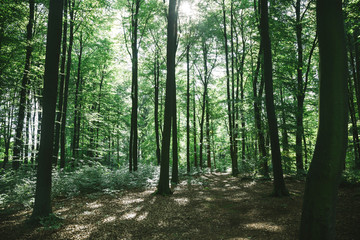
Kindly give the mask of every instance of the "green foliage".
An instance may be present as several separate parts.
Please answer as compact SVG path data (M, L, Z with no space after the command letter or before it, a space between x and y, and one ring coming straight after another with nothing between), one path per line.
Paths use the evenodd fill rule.
M360 170L346 170L348 171L344 171L342 177L341 184L360 184Z
M156 166L140 164L137 172L129 172L127 166L120 169L112 170L96 162L92 162L91 164L83 166L71 172L57 171L53 171L53 184L52 197L64 196L67 197L83 194L98 192L110 193L125 189L142 188L154 186L157 184L159 170Z
M16 172L12 170L3 171L0 177L0 206L3 207L10 205L14 206L15 205L22 205L26 207L30 207L34 203L35 181L35 171L26 167L26 166L21 168Z
M153 187L157 184L159 171L158 166L140 164L137 172L129 172L127 167L113 170L96 162L91 162L91 164L82 166L75 170L70 172L66 172L61 170L53 170L52 197L70 197L82 194L86 194L98 192L102 192L106 194L111 194L126 189ZM3 172L0 178L0 207L5 207L17 205L21 205L25 207L31 207L34 202L35 185L36 181L35 174L36 170L22 167L18 172L10 170Z

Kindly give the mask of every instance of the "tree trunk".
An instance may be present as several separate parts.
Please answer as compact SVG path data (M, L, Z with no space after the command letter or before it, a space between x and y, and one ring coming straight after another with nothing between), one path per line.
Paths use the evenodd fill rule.
M235 147L236 141L234 135L234 122L233 115L234 109L231 107L233 106L232 101L235 99L231 99L230 80L229 61L228 57L229 53L228 44L227 28L226 19L225 0L223 0L222 5L223 16L224 32L223 31L224 37L225 54L226 68L227 90L227 98L229 129L229 135L230 151L232 163L232 175L234 176L238 175L239 172L238 167L236 145Z
M194 77L193 88L193 136L194 154L194 164L195 168L198 168L197 153L197 139L196 134L197 136L196 121L196 101L195 88L196 82L195 84L195 79Z
M79 42L80 46L80 50L78 58L77 76L75 93L74 110L74 122L72 148L72 156L73 158L72 163L72 167L75 167L76 162L79 156L79 135L80 113L80 100L81 78L82 78L81 73L81 68L82 58L83 48L82 33L80 33L80 38Z
M39 154L39 162L37 170L37 176L35 198L35 202L31 218L34 221L39 221L42 217L47 217L52 213L51 202L51 180L52 162L48 160L52 159L54 133L55 113L56 109L57 91L58 82L59 62L62 28L62 20L63 0L50 0L46 52L44 84L43 99L43 117L41 125L41 140Z
M160 165L161 158L160 155L160 143L159 124L159 102L160 74L160 66L158 58L158 54L157 50L155 54L154 69L154 88L155 96L154 117L155 125L156 145L156 149L157 165Z
M283 96L283 91L281 86L280 91L280 95L282 111L281 113L282 123L282 144L283 160L283 164L286 172L290 172L291 167L291 163L289 155L289 143L287 127L286 118L286 112L285 108L286 108Z
M21 159L20 158L21 149L23 148L23 129L25 116L26 102L27 97L28 93L28 85L30 80L29 75L31 67L31 60L33 49L32 44L33 32L33 28L35 16L35 0L29 0L29 7L30 11L29 16L29 21L27 27L27 31L26 42L27 46L26 49L26 53L25 66L21 85L19 106L17 123L16 124L16 130L14 146L13 153L13 158L12 165L13 169L17 170L19 168Z
M135 171L137 170L138 154L138 113L138 20L139 16L140 0L135 0L135 11L132 15L132 40L131 44L132 52L132 86L131 95L132 103L131 126L130 142L129 159L129 169L132 164L133 169L130 169L130 171L134 170Z
M303 107L304 101L304 92L302 71L303 67L303 57L302 34L302 25L300 13L300 6L301 0L296 0L296 27L297 49L298 58L297 61L297 90L296 97L297 101L296 122L296 162L297 174L304 174L303 159L302 139L303 127L303 113L304 105Z
M64 94L65 76L65 74L66 54L67 48L67 6L68 2L67 0L63 0L64 2L64 10L63 15L64 21L63 26L63 30L62 49L61 53L60 80L59 97L58 106L58 111L56 121L55 130L54 151L53 163L55 166L57 165L59 148L60 138L60 133L61 125L63 114Z
M283 178L283 174L279 141L278 129L274 103L273 90L272 66L271 44L269 32L268 5L267 0L260 0L261 17L260 18L261 39L261 43L263 51L263 72L265 83L266 106L270 136L271 148L273 170L274 180L274 188L273 192L274 196L286 196L290 194L286 188L285 183Z
M177 1L175 0L170 0L169 3L168 24L167 37L167 69L166 92L163 135L162 142L161 157L160 176L159 183L157 189L157 193L163 195L167 195L172 193L169 187L169 163L170 141L171 133L172 121L177 121L174 118L174 106L177 106L174 102L176 98L173 94L176 88L175 79L175 62L176 52L177 30L177 7L176 9Z
M67 112L68 98L69 86L71 69L72 59L71 54L72 56L72 50L74 38L74 20L75 0L68 0L68 6L70 14L69 39L69 43L67 55L66 76L65 80L64 91L63 107L61 123L60 145L61 149L60 160L60 168L64 168L66 163L66 128Z
M189 43L186 47L186 53L187 73L187 98L186 113L187 111L186 118L186 134L187 132L186 139L186 155L187 169L187 173L190 173L191 169L190 164L190 45Z
M172 155L173 159L172 170L172 175L171 182L176 184L179 183L178 170L178 148L177 129L177 123L176 118L177 114L176 97L176 85L173 89L172 97L174 98L173 101L173 113L172 122L173 126L172 133L172 149L173 153Z
M258 145L259 151L261 155L260 164L260 171L263 176L267 178L269 177L268 158L267 152L265 146L265 142L264 131L262 126L261 115L261 99L263 92L262 87L260 87L259 96L258 93L257 84L259 75L261 58L262 51L260 45L260 48L258 56L256 69L254 74L253 83L254 109L254 113L256 132L257 137L258 141Z
M317 239L335 239L335 222L337 193L346 152L348 115L347 76L347 67L342 10L342 1L338 0L317 0L317 27L319 39L319 43L320 67L319 71L320 81L320 106L318 135L314 153L306 181L300 229L300 239L308 240Z
M210 170L211 168L211 150L210 129L210 120L209 103L209 98L208 95L205 102L206 110L206 142L207 160L207 166Z

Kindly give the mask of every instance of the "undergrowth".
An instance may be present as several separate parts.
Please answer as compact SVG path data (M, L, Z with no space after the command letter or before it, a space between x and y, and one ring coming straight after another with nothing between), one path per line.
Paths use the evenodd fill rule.
M111 169L96 162L92 162L91 164L83 166L72 171L66 171L55 169L52 174L52 197L71 197L83 194L98 192L102 192L108 194L112 194L125 189L146 188L156 186L159 174L159 167L151 165L140 164L136 172L129 172L127 168L115 169ZM14 206L18 205L26 207L31 207L34 202L36 179L36 170L25 166L16 171L10 170L1 172L0 179L0 207L3 208L10 206Z

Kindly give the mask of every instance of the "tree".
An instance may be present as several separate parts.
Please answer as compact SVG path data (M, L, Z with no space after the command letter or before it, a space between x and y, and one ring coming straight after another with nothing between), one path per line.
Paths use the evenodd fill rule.
M320 85L320 106L319 125L316 145L315 150L306 181L300 229L300 239L335 239L335 220L337 192L346 152L348 115L347 76L347 59L345 48L344 29L342 13L342 1L338 0L316 0L317 27L319 40L319 45L320 63L319 67Z
M141 0L134 0L131 7L132 14L131 17L131 30L132 28L131 37L131 47L132 51L131 55L132 61L132 80L131 97L132 102L131 125L130 139L129 154L129 171L137 171L138 151L138 27L139 11L141 3Z
M169 187L169 159L170 143L171 129L173 125L172 122L175 121L176 123L176 118L174 118L174 109L176 97L174 94L176 86L175 77L175 64L176 50L177 28L177 0L170 0L169 3L168 19L167 42L167 68L166 91L164 121L161 155L160 176L159 183L157 189L157 193L163 195L167 195L172 193Z
M63 35L62 44L61 57L60 78L58 107L58 111L56 121L55 131L54 150L54 165L57 165L60 137L60 132L63 115L64 96L65 74L66 61L67 41L67 10L68 0L64 0L64 7L63 16L64 20L63 27L63 32L62 37Z
M235 115L234 100L235 102L234 95L235 97L234 90L234 76L232 73L232 85L230 84L230 80L229 53L227 29L226 18L226 11L225 0L223 0L222 3L223 23L224 27L223 32L224 37L225 55L226 70L227 90L227 101L229 128L230 152L232 164L232 175L235 176L239 174L238 165L238 152L236 136L236 131L235 126L237 126L235 122ZM231 38L231 43L233 40ZM232 2L231 0L231 4L233 4ZM233 71L233 64L232 69Z
M39 154L39 161L37 171L36 191L35 196L35 202L31 218L34 221L39 221L40 218L49 216L52 212L51 203L51 178L53 145L54 133L55 115L57 92L59 65L60 48L62 31L62 22L63 0L51 0L49 9L48 28L46 49L45 72L44 78L43 105L43 117L41 125L41 138Z
M26 50L25 69L24 69L22 81L20 93L20 98L17 123L15 140L13 154L13 158L12 165L15 170L19 168L20 164L20 156L21 150L23 146L23 129L25 116L26 102L27 97L28 93L28 85L30 80L29 75L30 70L31 66L31 58L33 50L32 44L33 32L33 28L35 16L35 4L34 0L29 0L29 10L30 8L29 21L27 27L27 32L26 43L27 45Z
M272 66L272 62L271 43L269 33L268 3L267 0L260 0L260 28L261 42L263 53L263 74L265 82L266 107L270 134L271 148L272 162L273 166L274 182L274 188L273 192L274 196L285 196L289 195L288 191L286 188L285 183L283 178L283 174L279 141L278 129L274 103L273 89Z

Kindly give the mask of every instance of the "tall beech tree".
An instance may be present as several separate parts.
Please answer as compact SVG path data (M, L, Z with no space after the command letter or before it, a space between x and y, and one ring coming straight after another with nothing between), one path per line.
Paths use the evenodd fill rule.
M307 177L306 182L300 229L300 239L306 240L319 239L336 239L335 230L336 200L341 173L346 152L348 115L347 76L347 59L345 47L344 28L342 12L342 0L316 0L317 27L319 42L319 46L320 62L319 66L320 86L320 106L319 123L317 140L313 157Z
M176 106L176 96L174 95L176 87L175 74L175 64L177 40L177 9L177 0L170 0L169 3L168 18L167 41L167 67L166 90L165 102L164 119L164 123L161 154L160 174L159 183L157 189L157 193L163 195L167 195L172 193L169 187L169 156L170 148L171 128L174 126L173 121L177 122L176 121L176 116L174 106Z
M60 76L58 104L58 112L56 118L55 132L54 149L54 156L53 163L57 166L59 148L60 138L60 133L61 125L63 114L64 96L65 74L66 61L67 41L67 28L68 24L67 18L68 0L63 0L64 4L63 18L64 20L63 24L62 43L60 71Z
M230 152L232 164L232 175L235 176L239 174L238 165L238 150L236 136L237 135L236 131L235 126L237 126L235 122L234 97L235 96L234 91L234 73L231 78L230 70L229 49L228 42L226 8L225 0L223 0L222 3L223 31L225 51L226 74L227 90L227 106L228 116L229 132ZM234 41L231 38L231 42ZM233 69L233 63L232 65L232 71ZM231 47L233 44L231 43ZM230 84L230 80L232 80L231 82Z
M280 148L278 130L277 119L275 113L273 90L272 61L271 44L269 32L268 2L267 0L260 0L260 26L261 44L263 52L263 73L265 84L266 106L268 121L270 135L271 149L272 160L274 180L274 185L273 196L285 196L290 195L284 183Z
M129 148L129 171L136 171L138 167L138 106L138 29L139 11L141 3L141 0L133 0L130 8L132 12L131 17L131 47L132 53L131 51L132 69L132 79L131 98L132 102L131 121L130 143Z
M62 24L63 0L50 0L48 23L47 41L46 48L45 73L44 78L43 105L43 117L41 125L41 135L37 175L35 198L35 202L31 218L34 221L38 221L43 217L47 217L52 213L51 202L51 180L53 144L54 134L55 115L57 96L58 79L60 50L62 31Z
M20 158L21 151L23 147L23 132L25 116L26 105L30 78L31 60L33 49L32 43L33 35L33 29L35 18L35 0L29 0L29 20L27 26L26 47L26 51L25 66L21 83L20 98L16 127L15 141L14 145L12 166L15 170L19 168L21 159Z
M61 122L60 137L60 147L61 151L60 156L60 168L64 168L66 163L66 127L67 114L68 104L68 97L70 80L72 60L72 52L74 40L75 10L75 0L67 0L68 2L68 8L70 13L69 26L69 43L67 51L67 52L66 75L64 84L63 101Z

